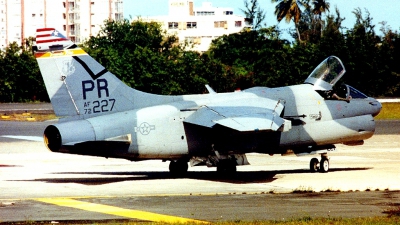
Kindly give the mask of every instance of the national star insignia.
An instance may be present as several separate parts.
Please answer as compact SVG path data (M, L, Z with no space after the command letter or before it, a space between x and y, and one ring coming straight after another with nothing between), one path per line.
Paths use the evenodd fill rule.
M139 125L141 126L135 127L135 132L138 132L144 135L148 135L149 134L151 130L155 130L155 126L153 125L148 124L150 123L144 122Z

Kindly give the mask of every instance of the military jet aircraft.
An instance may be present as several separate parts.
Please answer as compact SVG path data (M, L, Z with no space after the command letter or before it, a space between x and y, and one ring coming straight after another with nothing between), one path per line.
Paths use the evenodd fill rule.
M249 164L245 153L280 154L285 155L291 153L298 155L313 154L320 154L322 159L312 158L310 162L310 171L315 172L327 172L329 168L328 152L335 150L335 144L360 145L374 134L375 128L374 116L378 115L382 107L378 101L366 95L349 85L334 86L345 73L345 69L340 59L331 55L315 68L303 84L276 88L258 87L227 93L217 93L207 85L208 94L165 96L141 92L127 86L80 48L53 28L37 29L35 55L56 115L60 118L58 123L47 127L44 132L44 141L47 148L54 152L117 158L121 158L133 161L156 159L170 161L169 170L173 173L185 173L188 169L188 161L192 166L201 165L216 167L219 172L235 172L237 166Z

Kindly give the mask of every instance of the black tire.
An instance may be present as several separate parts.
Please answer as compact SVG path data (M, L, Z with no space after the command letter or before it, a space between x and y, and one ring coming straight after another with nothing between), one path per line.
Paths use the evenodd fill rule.
M319 172L320 171L322 173L327 173L329 170L329 162L328 158L322 158L320 164Z
M231 174L236 172L236 161L231 159L222 159L224 160L220 160L217 164L217 172L220 173L224 173Z
M169 168L170 173L175 173L173 172L177 171L177 165L176 161L170 161Z
M171 174L177 175L181 175L186 173L188 170L188 163L186 161L182 160L178 160L174 161L171 161L169 166L169 170Z
M320 166L319 161L317 158L312 158L310 161L310 171L314 173L319 171L319 164Z

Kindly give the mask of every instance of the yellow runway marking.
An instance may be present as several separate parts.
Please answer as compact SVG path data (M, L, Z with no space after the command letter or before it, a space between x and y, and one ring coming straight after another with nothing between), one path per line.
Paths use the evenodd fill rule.
M207 223L209 222L173 216L165 215L154 213L137 210L126 209L112 206L97 204L88 202L73 200L75 199L63 198L42 198L34 200L55 205L73 208L88 211L101 213L135 219L157 222L178 223L186 223L190 222L195 223Z

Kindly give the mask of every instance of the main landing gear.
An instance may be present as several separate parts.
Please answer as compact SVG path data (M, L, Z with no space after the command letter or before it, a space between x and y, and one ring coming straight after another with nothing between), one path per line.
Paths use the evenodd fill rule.
M329 160L327 156L327 154L321 154L321 161L320 161L316 158L312 158L310 162L310 168L311 172L320 172L324 173L328 172L329 168Z
M170 173L176 175L180 175L185 174L188 170L188 164L187 160L180 159L178 160L171 160L169 167L169 169Z
M217 164L217 172L220 173L224 173L231 174L236 172L236 164L237 166L236 160L235 158L231 159L232 158L229 158L225 159L220 159Z

